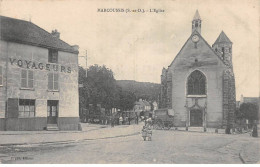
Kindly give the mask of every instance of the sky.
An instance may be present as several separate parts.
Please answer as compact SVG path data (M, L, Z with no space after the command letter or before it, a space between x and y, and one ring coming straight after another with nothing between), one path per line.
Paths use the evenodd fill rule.
M197 9L199 11L202 21L202 27L201 34L206 41L211 45L213 44L222 30L223 30L233 43L233 65L236 82L236 95L238 101L242 93L246 97L254 97L259 96L259 30L259 0L238 0L147 0L142 1L138 0L62 0L37 0L33 1L29 0L0 0L0 15L30 21L50 32L56 28L61 34L60 38L71 45L79 45L79 62L81 66L86 67L86 62L84 58L87 49L88 54L87 63L88 67L94 64L105 65L113 71L116 79L121 80L134 80L144 82L149 82L160 83L160 78L162 67L168 67L191 34L191 21ZM118 8L134 10L143 9L145 10L156 9L164 10L164 12L147 12L143 13L133 12L129 13L123 12L98 12L98 9Z

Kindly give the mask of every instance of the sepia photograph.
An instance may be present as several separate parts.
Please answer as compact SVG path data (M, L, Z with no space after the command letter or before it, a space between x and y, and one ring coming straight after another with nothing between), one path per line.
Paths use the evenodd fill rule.
M0 0L0 164L140 164L260 164L260 159L260 6L260 0L95 0Z

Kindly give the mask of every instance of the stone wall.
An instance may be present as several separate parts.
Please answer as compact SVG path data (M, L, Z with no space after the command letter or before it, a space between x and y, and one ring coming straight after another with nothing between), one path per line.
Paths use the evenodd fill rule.
M226 69L223 74L223 126L225 127L230 126L228 127L233 127L235 119L235 117L236 101L235 83L234 74L232 71L232 69Z
M1 118L5 118L5 114L6 100L6 66L7 58L6 56L8 51L7 48L7 43L5 42L0 41L0 66L2 67L3 81L3 85L0 86L0 118ZM0 120L0 124L2 124L1 121L1 119ZM3 123L3 119L2 120Z
M167 92L167 70L164 68L163 68L161 76L161 82L160 89L159 104L159 108L167 108L167 97L168 99Z

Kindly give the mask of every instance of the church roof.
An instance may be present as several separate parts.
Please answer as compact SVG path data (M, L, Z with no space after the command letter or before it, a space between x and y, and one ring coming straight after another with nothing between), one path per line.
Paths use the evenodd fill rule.
M222 31L217 39L214 44L219 43L223 43L224 42L228 43L232 43L225 33Z
M27 21L12 18L3 16L0 16L0 39L6 41L25 44L30 45L37 46L45 48L51 48L67 52L74 53L79 53L74 48L65 42L58 38L53 36L53 35L43 29L32 23Z
M198 10L196 10L196 12L193 18L193 20L201 20Z
M185 46L195 33L196 34L202 39L202 41L206 42L205 43L215 56L218 57L219 60L225 65L224 61L220 58L212 48L207 42L201 35L199 32L198 33L196 29L190 36L182 47L178 53L175 57L174 59L168 67L172 66L174 62L181 52Z

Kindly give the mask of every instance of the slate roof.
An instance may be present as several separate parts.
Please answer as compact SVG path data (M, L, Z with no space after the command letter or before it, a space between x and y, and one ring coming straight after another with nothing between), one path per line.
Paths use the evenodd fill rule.
M232 43L225 33L222 31L219 36L216 40L214 44L219 43Z
M0 16L0 39L6 41L25 44L30 45L38 46L40 47L56 49L62 51L78 54L78 51L68 44L60 39L56 37L55 37L50 33L30 22L26 21L3 16Z
M193 18L193 20L201 20L198 10L196 10L196 12Z

